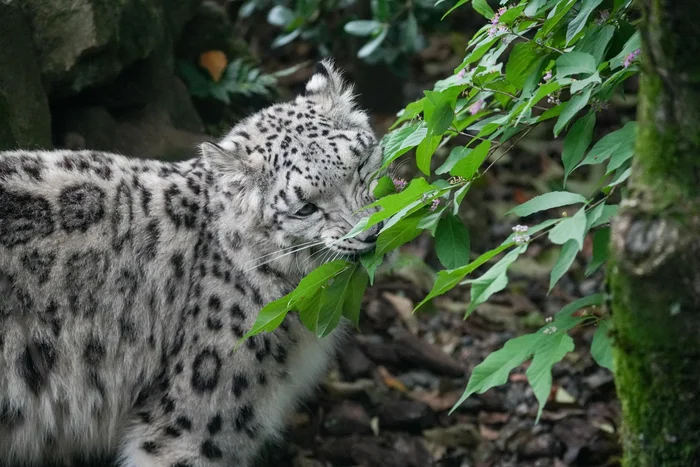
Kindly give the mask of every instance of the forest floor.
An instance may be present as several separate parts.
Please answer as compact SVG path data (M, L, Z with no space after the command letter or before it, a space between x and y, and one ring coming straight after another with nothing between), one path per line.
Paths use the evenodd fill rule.
M287 444L270 449L265 464L270 467L396 467L619 466L619 407L611 372L595 364L589 352L594 328L577 329L573 333L577 348L554 366L552 391L539 423L534 423L538 405L525 375L528 361L511 373L506 384L468 399L452 413L448 413L463 393L473 368L512 337L536 330L568 302L603 290L602 271L587 279L583 273L592 256L590 237L569 272L548 295L549 274L560 249L543 238L531 244L526 254L511 267L509 286L478 308L466 321L462 318L469 302L469 287L457 288L415 314L412 309L429 291L440 265L432 253L431 237L426 234L403 248L400 263L382 276L366 294L359 331L355 329L340 347L338 360L312 400L291 417ZM561 139L554 141L550 127L533 133L506 156L470 191L461 214L470 231L473 257L500 244L519 220L504 214L508 209L561 183ZM626 101L598 115L601 135L620 126L620 117L633 112L634 102ZM593 192L596 174L586 173L568 184L569 189ZM406 86L420 91L431 88L436 78L426 74ZM379 135L394 121L394 115L372 115ZM454 65L444 56L430 74L451 73ZM407 163L399 171L408 180L414 169Z

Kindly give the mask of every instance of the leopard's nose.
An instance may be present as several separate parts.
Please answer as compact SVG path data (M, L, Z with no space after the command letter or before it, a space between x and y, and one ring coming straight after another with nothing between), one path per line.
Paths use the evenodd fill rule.
M378 237L378 233L375 233L365 238L363 241L367 243L376 243Z
M382 229L384 225L384 221L381 221L374 226L373 232L363 239L364 242L369 243L376 243L379 233Z

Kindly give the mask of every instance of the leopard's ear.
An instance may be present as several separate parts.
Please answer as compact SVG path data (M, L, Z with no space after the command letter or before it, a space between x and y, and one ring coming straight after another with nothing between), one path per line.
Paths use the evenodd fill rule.
M251 175L250 174L262 172L264 164L264 159L262 155L258 153L248 154L242 145L234 139L228 137L218 143L210 142L206 142L200 145L199 149L202 156L215 171L222 174L230 174L234 173Z
M345 82L341 72L335 66L331 59L324 59L316 64L315 72L306 85L306 96L318 96L327 97L333 99L340 97L347 92L351 97L353 91L352 86Z
M368 116L356 107L354 90L352 85L345 81L342 74L330 58L317 63L315 72L306 85L306 97L319 104L328 117L339 122L345 122L350 125L368 126Z

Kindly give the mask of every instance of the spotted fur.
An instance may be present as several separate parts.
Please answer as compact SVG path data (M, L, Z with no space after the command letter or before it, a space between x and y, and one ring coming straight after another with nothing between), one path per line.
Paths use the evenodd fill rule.
M323 63L308 83L306 95L256 113L232 129L219 143L203 145L200 155L188 161L170 164L95 152L1 152L0 156L0 463L58 461L69 462L80 456L116 455L122 466L250 466L264 440L277 437L293 404L315 384L332 352L337 337L318 340L291 314L276 332L255 336L234 352L234 344L252 325L262 305L290 291L304 275L327 257L360 253L372 247L373 231L352 239L340 239L362 216L356 211L370 199L370 178L381 162L381 152L364 113L354 107L352 91L329 61ZM279 250L312 241L321 242L316 247L282 256Z

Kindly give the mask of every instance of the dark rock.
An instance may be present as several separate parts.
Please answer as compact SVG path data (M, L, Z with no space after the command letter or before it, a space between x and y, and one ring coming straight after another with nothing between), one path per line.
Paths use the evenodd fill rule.
M384 404L379 407L377 414L379 419L381 429L398 429L404 431L419 431L435 424L436 419L432 410L427 404L417 401L392 401Z
M418 387L428 389L434 389L438 387L440 383L439 379L433 374L426 371L417 370L415 371L409 371L398 376L398 379L405 385L410 388L414 388Z
M343 373L347 378L352 380L369 375L374 366L374 365L360 349L356 345L352 344L346 347L343 351L339 353L339 364Z
M74 95L86 88L104 83L115 77L127 66L152 54L166 38L177 36L187 20L191 18L200 0L131 0L123 1L101 0L23 0L22 4L31 21L34 41L38 50L42 73L52 96Z
M194 157L197 153L197 146L208 139L203 135L174 128L165 110L156 104L149 104L145 108L132 111L123 115L117 120L104 108L72 108L62 109L57 115L56 133L60 135L57 144L75 149L69 142L78 139L74 136L79 134L86 149L91 149L117 152L128 156L164 160L180 160Z
M346 401L334 407L329 414L325 417L323 425L326 432L333 436L346 436L352 434L366 434L371 432L370 419L362 405L350 401Z
M248 47L246 43L241 43L236 34L234 25L230 20L225 7L213 0L205 0L197 9L194 17L185 27L181 38L176 47L177 56L191 63L197 63L200 55L204 52L211 50L219 50L225 53L228 57L248 55Z
M352 437L350 438L332 439L325 442L319 449L319 456L333 465L337 466L360 465L364 467L424 467L424 465L417 464L415 459L411 456L382 445L380 439L372 437Z
M532 438L517 448L520 455L526 458L549 457L559 456L562 452L562 445L556 437L550 433L544 433Z
M29 22L22 10L15 3L0 3L0 30L3 36L3 43L0 49L0 118L0 150L23 148L51 148L51 118L47 99L41 81L40 67L32 41L32 34Z
M405 365L415 368L420 367L438 374L455 377L463 376L466 371L462 365L444 352L440 348L421 339L402 329L398 329L394 334L395 341L393 346L398 357Z
M364 352L370 359L376 363L387 365L396 365L400 363L400 360L394 346L383 342L365 341L360 343Z
M481 443L482 438L476 427L472 424L458 424L447 427L438 427L423 431L424 438L429 441L436 444L452 448L465 447L474 447Z
M104 151L114 151L117 126L116 119L103 107L91 107L77 108L69 107L56 110L54 126L57 134L62 136L57 145L70 149L90 149ZM78 141L75 135L79 135L83 141Z

